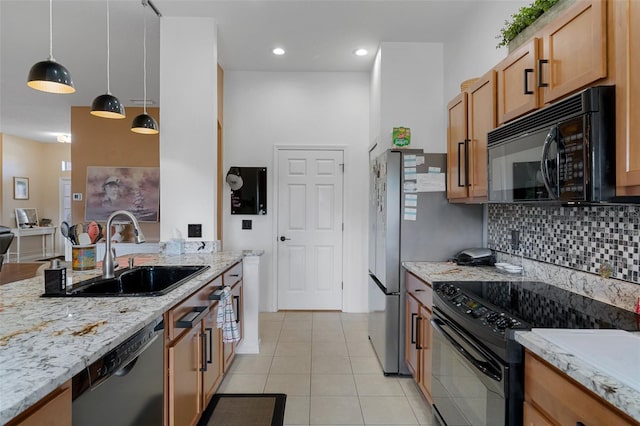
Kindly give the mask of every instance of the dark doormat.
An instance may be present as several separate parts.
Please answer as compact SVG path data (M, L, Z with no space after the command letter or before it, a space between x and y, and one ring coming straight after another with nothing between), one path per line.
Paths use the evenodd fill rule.
M197 426L282 426L284 421L285 406L286 400L286 394L215 394L203 414Z

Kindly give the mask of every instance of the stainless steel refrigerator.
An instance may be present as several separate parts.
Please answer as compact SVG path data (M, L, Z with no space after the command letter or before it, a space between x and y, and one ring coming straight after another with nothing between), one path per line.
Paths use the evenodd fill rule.
M385 374L410 374L405 362L405 318L406 312L404 271L401 265L402 261L446 261L459 251L466 248L483 246L483 211L481 205L451 204L447 201L443 175L436 175L438 171L446 173L446 154L426 154L421 150L404 150L388 150L370 161L369 277L369 302L369 337Z

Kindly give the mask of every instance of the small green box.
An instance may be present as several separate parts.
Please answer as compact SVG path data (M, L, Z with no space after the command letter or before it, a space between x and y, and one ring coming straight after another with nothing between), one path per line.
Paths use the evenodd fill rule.
M393 145L396 147L408 147L410 144L411 135L410 128L404 127L394 127L392 136L393 140Z

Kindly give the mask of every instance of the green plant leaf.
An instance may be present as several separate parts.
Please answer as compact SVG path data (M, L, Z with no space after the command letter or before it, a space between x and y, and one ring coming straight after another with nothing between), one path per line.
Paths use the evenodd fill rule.
M515 37L534 22L540 16L551 7L561 0L536 0L528 6L521 7L518 12L512 15L511 21L505 20L505 24L496 37L499 41L497 48L508 45Z

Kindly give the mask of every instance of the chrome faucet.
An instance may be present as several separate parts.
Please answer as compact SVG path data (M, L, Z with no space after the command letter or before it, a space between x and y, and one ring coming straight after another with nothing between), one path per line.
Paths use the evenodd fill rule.
M115 276L114 271L115 255L111 249L111 240L112 234L111 229L111 225L114 218L120 215L126 216L130 218L134 227L135 237L135 243L138 244L145 242L145 238L135 217L131 212L124 210L119 210L112 213L108 218L106 224L106 234L105 253L102 266L102 278L112 278Z

